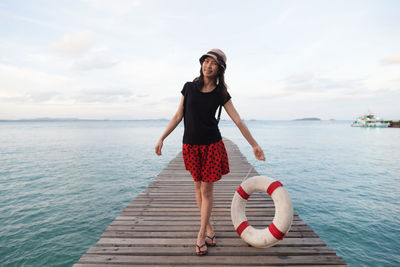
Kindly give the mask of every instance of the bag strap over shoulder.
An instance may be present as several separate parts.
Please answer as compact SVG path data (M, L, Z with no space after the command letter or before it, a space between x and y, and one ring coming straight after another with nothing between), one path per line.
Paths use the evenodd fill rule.
M217 120L217 123L219 123L221 115L222 109L222 105L220 105L219 108Z
M187 86L184 93L184 97L183 110L183 114L185 117L186 105L188 92L188 88Z
M217 118L217 123L219 123L221 115L222 110L222 106L224 105L221 105L223 104L219 105L218 117ZM223 96L222 98L221 91L220 91L218 92L221 98L222 101ZM219 88L218 86L219 90L222 90Z

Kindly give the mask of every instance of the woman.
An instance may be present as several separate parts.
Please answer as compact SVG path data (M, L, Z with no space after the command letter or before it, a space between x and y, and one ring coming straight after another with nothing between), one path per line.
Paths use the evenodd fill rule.
M161 151L164 139L172 132L184 117L183 155L186 169L189 170L194 180L196 192L196 199L201 215L201 224L196 243L196 255L206 255L208 251L207 246L216 246L216 241L215 234L209 220L211 215L213 203L213 190L214 182L218 181L221 177L229 172L229 164L227 155L218 126L218 121L215 117L216 109L222 105L228 114L240 130L242 134L252 147L256 158L260 160L266 160L263 151L254 139L233 105L224 80L224 75L226 67L226 56L220 49L213 49L200 57L201 68L199 77L195 78L193 82L187 82L181 92L182 96L178 109L155 146L155 151L157 155L161 155Z

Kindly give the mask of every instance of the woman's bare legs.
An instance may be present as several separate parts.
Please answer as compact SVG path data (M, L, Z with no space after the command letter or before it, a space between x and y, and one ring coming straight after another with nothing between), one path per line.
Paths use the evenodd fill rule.
M213 204L213 191L214 183L200 182L195 182L196 194L196 198L197 204L199 208L201 216L201 224L197 239L197 244L200 245L204 244L205 242L206 233L213 236L213 231L212 227L210 223L210 218L212 210ZM200 251L204 251L203 249Z

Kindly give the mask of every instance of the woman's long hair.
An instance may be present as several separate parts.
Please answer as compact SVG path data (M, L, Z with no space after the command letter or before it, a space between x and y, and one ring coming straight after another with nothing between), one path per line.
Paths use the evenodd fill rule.
M220 66L218 66L217 81L217 87L221 88L220 89L220 93L222 97L222 99L225 99L227 96L228 95L227 86L225 82L224 76L225 70ZM203 88L204 84L204 76L202 70L202 66L203 62L201 62L200 75L200 76L195 78L193 81L196 85L198 89L199 90L201 90Z

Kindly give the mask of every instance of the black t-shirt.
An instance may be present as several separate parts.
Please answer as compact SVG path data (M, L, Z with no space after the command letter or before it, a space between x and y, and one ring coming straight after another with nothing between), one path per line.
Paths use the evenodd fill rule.
M217 110L220 105L225 105L231 98L229 92L225 98L220 92L220 87L218 86L211 92L204 93L199 90L194 82L187 82L184 86L181 92L185 97L184 104L184 130L183 143L185 144L208 145L217 142L222 139L215 116Z

